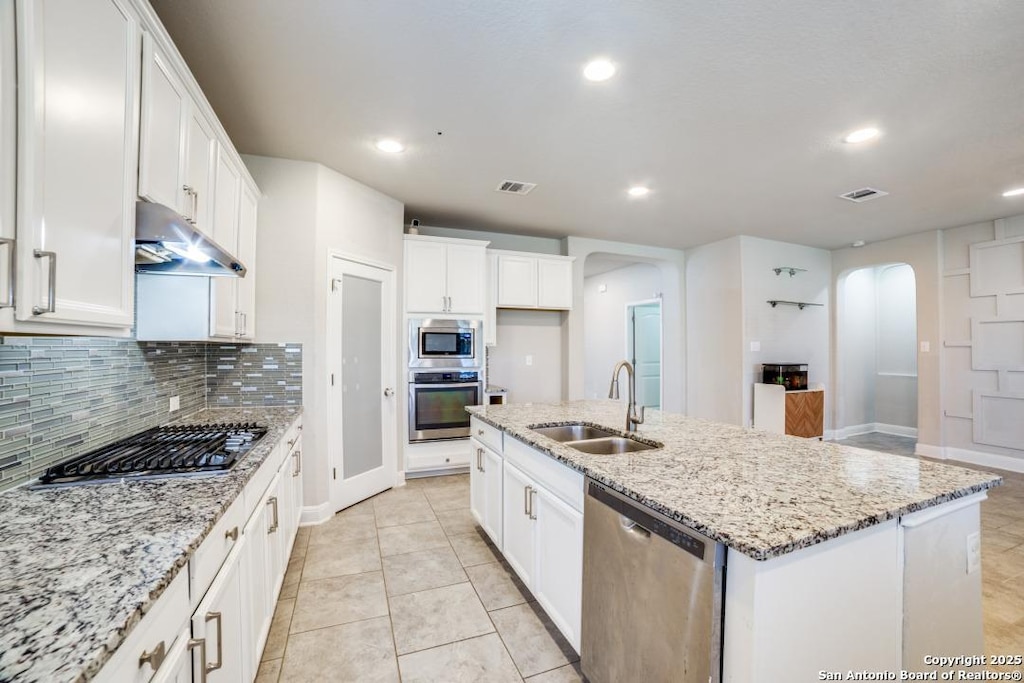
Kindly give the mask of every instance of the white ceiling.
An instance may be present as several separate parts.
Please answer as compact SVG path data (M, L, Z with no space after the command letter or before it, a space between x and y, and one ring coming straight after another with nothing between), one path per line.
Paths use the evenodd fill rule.
M476 0L152 0L240 152L318 161L407 203L407 215L431 224L549 236L577 235L683 248L741 233L829 248L1024 212L1024 198L1003 199L1000 192L1024 184L1024 3L1017 0L820 0L813 2L670 0L521 0L501 3ZM608 56L618 64L618 75L603 84L583 81L580 68L593 56ZM845 132L868 125L882 128L882 138L857 148L838 141ZM865 185L887 190L891 195L858 206L835 196ZM503 178L539 183L525 198L493 192ZM371 146L380 137L399 137L409 148L398 156L382 155ZM653 191L643 200L627 198L625 188L641 182Z

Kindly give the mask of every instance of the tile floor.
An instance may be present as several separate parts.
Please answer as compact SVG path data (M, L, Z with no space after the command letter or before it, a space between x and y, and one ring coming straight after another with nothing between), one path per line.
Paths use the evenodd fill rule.
M258 683L316 681L432 681L564 683L582 681L576 655L478 530L469 511L468 474L416 480L341 512L324 525L300 529L260 668ZM1024 475L1002 472L1006 484L992 491L982 507L984 612L987 653L1024 653ZM874 434L843 440L845 444L908 455L913 453L913 439Z
M257 679L258 683L317 681L432 681L564 683L583 680L578 671L578 658L475 525L470 512L468 474L416 480L347 509L323 525L299 530Z
M988 500L981 505L982 525L982 568L983 602L986 649L987 654L1024 654L1024 474L982 468L964 463L942 461L951 464L996 472L1004 477L1004 484L990 491ZM903 455L913 455L916 440L911 438L872 433L841 440L841 444ZM993 670L1018 671L1020 667L1005 668L993 667Z

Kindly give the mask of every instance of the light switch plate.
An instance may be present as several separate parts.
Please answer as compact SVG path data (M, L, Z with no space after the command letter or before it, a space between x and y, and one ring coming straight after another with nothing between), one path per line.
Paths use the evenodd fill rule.
M169 411L172 412L176 411L180 409L180 396L172 396L169 400Z
M525 358L525 365L528 366L532 366L533 364L533 355L526 355Z
M976 532L967 536L967 573L970 574L980 571L981 567L981 549L980 532Z
M930 353L930 341L920 341L920 351L923 353Z

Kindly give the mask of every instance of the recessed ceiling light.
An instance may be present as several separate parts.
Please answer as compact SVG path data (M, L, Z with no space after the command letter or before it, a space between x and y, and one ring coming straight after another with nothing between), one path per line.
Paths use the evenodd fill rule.
M853 247L857 248L865 246L866 242L863 240L856 240L850 245Z
M583 74L586 79L597 82L607 80L615 74L616 68L614 64L606 59L595 59L590 62L584 67Z
M644 186L636 186L630 187L627 191L630 197L644 197L650 193L650 189Z
M376 149L382 152L389 153L400 153L405 150L405 146L399 141L392 139L380 139L375 144Z
M1007 191L1002 194L1003 197L1014 197L1024 195L1024 187L1012 189Z
M870 127L868 128L859 129L849 133L843 138L843 142L853 144L861 143L875 138L879 136L880 132L877 128Z

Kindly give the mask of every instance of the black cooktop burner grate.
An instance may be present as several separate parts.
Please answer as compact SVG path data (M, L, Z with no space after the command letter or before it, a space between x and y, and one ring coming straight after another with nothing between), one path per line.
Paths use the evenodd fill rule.
M180 425L153 428L50 467L40 478L41 484L66 484L127 478L150 478L160 476L224 472L231 468L252 445L266 434L266 429L253 423L233 423L229 424Z

